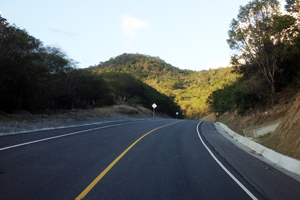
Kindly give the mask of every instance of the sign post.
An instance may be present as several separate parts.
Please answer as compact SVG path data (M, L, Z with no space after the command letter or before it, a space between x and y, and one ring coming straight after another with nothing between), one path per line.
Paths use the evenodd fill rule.
M177 111L176 113L176 120L177 118L177 117L179 113Z
M216 112L216 122L218 119L220 114L218 113L220 112Z
M155 109L157 106L155 103L152 105L153 109L153 119L155 116Z

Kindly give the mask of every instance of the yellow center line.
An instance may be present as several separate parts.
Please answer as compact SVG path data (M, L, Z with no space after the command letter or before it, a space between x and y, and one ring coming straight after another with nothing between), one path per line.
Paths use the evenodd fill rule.
M90 191L104 176L123 156L137 143L146 136L151 133L159 129L176 123L180 122L182 121L177 121L157 128L150 131L142 136L131 145L121 154L101 173L92 183L91 182L89 186L74 200L82 200Z

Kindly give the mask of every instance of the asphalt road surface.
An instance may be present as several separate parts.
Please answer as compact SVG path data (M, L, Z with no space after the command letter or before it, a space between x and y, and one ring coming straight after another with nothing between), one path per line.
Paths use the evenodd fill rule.
M90 125L5 136L0 137L0 200L13 199L48 200L73 200L77 199L94 200L125 199L140 200L208 199L228 199L232 200L263 199L300 199L300 183L237 148L221 135L216 130L211 122L203 122L188 120L148 120L146 121L123 121Z

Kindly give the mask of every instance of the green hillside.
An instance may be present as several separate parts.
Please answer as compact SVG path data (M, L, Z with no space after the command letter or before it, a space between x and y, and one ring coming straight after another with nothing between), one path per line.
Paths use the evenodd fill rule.
M91 67L96 72L100 74L106 72L124 72L133 74L136 77L140 79L145 83L155 88L160 92L172 97L177 104L181 107L186 117L196 119L208 112L208 106L206 103L207 98L213 91L224 88L225 85L229 85L236 81L237 76L231 72L233 68L225 68L213 69L202 71L182 70L167 63L158 57L152 57L147 55L137 54L124 54L120 55L105 62L101 62L98 66Z
M140 105L150 108L154 101L159 105L156 109L157 113L166 114L175 118L175 112L179 113L178 118L183 118L182 111L172 98L159 92L139 79L128 73L122 73L110 72L98 74L91 68L80 69L76 67L76 62L68 58L64 52L57 48L44 46L42 42L14 25L10 25L5 18L0 17L0 85L0 111L11 113L23 110L35 113L49 113L50 110L74 109L78 108L87 109L125 103L135 106Z

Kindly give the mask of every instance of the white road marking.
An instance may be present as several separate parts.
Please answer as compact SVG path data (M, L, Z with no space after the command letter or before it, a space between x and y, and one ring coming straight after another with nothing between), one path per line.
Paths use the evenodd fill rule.
M140 121L138 122L134 122L119 124L112 125L106 126L95 128L79 131L62 135L56 136L51 137L42 139L29 142L19 144L6 147L2 148L0 148L0 152L1 151L18 147L27 145L41 142L45 141L59 138L64 137L81 133L86 132L102 129L118 126L130 124L136 123L140 123Z
M235 176L230 173L227 169L214 155L208 147L207 147L202 138L200 135L199 130L198 132L199 126L201 122L199 122L197 126L197 132L200 139L205 148L207 149L210 154L214 159L228 175L243 189L253 200L258 200L242 183L236 178L235 177Z

